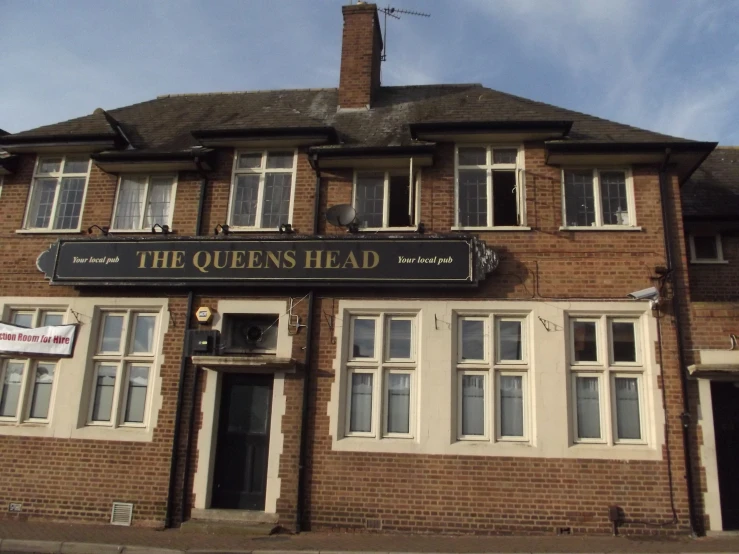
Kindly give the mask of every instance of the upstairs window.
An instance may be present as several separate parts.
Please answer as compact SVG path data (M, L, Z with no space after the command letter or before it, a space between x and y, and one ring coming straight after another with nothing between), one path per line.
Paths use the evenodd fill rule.
M90 162L88 157L72 156L39 157L35 171L26 218L25 229L52 230L78 230L87 180L88 180Z
M524 225L524 203L520 157L517 147L467 146L459 146L456 150L457 173L456 178L456 226L466 228L510 227Z
M262 229L277 230L283 224L290 223L292 212L292 199L295 177L295 170L297 155L296 151L261 151L259 152L237 152L234 164L234 172L230 202L229 225L235 229Z
M123 176L120 180L116 201L112 229L119 230L150 230L154 224L171 226L172 207L174 196L175 178L171 176Z
M46 423L50 418L54 384L58 360L47 359L41 360L33 360L26 358L12 358L3 361L0 367L0 421L39 423ZM30 309L13 311L10 315L10 322L17 326L29 328L62 325L64 320L65 312Z
M629 172L624 170L575 169L564 171L564 219L566 227L618 227L635 226L635 218L633 204L633 187Z
M717 233L705 233L701 234L691 234L689 238L690 254L692 263L724 263L721 235Z
M353 203L356 210L359 227L363 229L402 228L416 226L416 192L415 179L411 180L408 172L386 172L355 172Z

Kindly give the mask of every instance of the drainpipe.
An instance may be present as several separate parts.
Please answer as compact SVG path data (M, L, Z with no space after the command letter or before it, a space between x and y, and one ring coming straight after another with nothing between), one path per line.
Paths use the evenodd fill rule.
M165 528L172 528L174 497L176 486L177 453L180 436L184 380L186 369L188 353L187 349L189 341L188 336L193 309L194 291L192 287L188 292L184 328L184 338L180 364L177 399L174 420L174 425L168 493L165 520ZM195 158L195 162L201 177L198 209L195 227L195 236L200 235L203 215L205 194L208 180L199 158ZM191 443L191 431L188 437L188 441L185 459L185 466L181 517L184 517L184 498L187 481L187 473L189 466L189 455ZM197 385L197 369L194 378Z
M299 534L303 529L306 492L306 470L308 449L307 436L309 413L310 382L313 341L313 328L315 292L312 288L309 292L306 337L303 390L303 397L301 421L301 428L299 454L298 483L295 529ZM309 157L310 164L316 175L314 197L314 214L312 236L318 235L318 222L320 202L320 170L317 155Z
M666 172L671 155L671 149L667 148L665 152L665 157L659 173L659 178L664 235L665 250L667 270L666 276L670 281L672 288L672 307L675 324L677 328L676 332L681 390L683 401L683 412L681 416L683 431L683 439L685 470L688 498L689 518L692 535L696 535L703 528L696 520L696 512L693 486L694 482L690 453L689 427L690 423L690 408L687 389L687 376L682 334L683 330L681 322L679 301L677 295L677 286L674 271L672 241L668 204L668 180Z

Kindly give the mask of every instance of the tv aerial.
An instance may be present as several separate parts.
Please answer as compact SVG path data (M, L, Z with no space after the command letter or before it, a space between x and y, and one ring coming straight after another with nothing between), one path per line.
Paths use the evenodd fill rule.
M401 15L411 15L429 18L430 14L422 12L401 9L392 7L389 5L384 8L377 9L384 14L383 33L383 49L381 55L381 61L386 61L387 55L387 26L388 16L395 19L401 19Z
M325 218L327 222L334 226L345 228L351 232L355 232L359 229L356 221L357 215L355 208L349 204L340 204L331 207L326 211Z

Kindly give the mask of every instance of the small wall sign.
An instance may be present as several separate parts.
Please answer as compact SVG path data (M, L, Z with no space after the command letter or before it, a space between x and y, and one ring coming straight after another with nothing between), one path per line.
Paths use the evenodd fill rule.
M211 321L213 313L209 307L199 307L196 311L196 318L199 323L203 324L207 324Z
M13 513L21 513L22 511L22 503L18 503L10 502L8 506L8 512Z

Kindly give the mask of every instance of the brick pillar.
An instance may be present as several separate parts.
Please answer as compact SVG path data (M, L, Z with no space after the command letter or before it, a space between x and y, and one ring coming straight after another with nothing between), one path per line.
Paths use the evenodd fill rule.
M363 3L342 7L344 21L342 43L342 49L339 90L339 108L364 108L370 106L374 95L380 84L380 72L382 45L382 40L376 5Z

